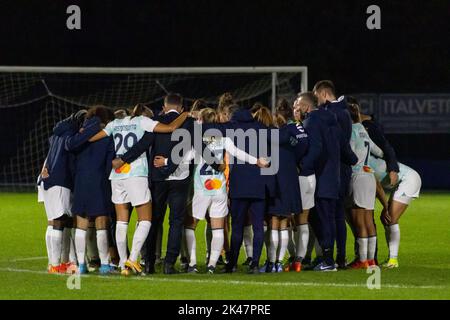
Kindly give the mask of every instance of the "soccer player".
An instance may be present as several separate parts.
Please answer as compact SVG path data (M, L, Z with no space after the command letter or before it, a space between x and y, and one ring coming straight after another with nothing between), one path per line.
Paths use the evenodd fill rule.
M69 263L74 259L73 245L71 245L70 228L63 230L70 226L71 214L71 190L73 190L73 156L65 150L64 146L67 138L77 133L84 118L86 113L85 109L80 111L57 123L49 140L50 144L49 150L41 173L38 179L38 200L43 200L48 220L48 225L46 235L46 241L49 260L48 273L68 272L73 273L77 266ZM68 264L61 265L62 248L63 246L71 252L69 254L70 260ZM86 133L98 131L98 126L93 126L86 129ZM86 140L90 137L86 135Z
M279 191L277 197L271 199L267 212L272 215L271 222L271 237L269 263L265 272L283 272L282 262L288 245L289 236L288 229L288 221L291 216L298 217L302 211L300 187L298 180L298 174L297 165L305 155L308 148L308 140L307 135L301 124L296 124L293 120L293 110L288 104L286 100L282 99L279 103L276 109L276 123L280 131L289 131L291 136L296 138L291 139L290 143L284 144L280 144L279 151L279 169L276 175Z
M366 115L361 113L361 122L365 128L369 136L376 145L380 147L383 152L387 167L387 172L388 172L391 184L393 186L397 185L398 179L399 166L395 152L393 148L389 142L386 138L383 131L381 124L376 121L372 116ZM347 209L347 221L350 226L356 240L355 228L352 224L351 213ZM351 96L346 96L347 104L356 104L359 106L357 99ZM358 253L358 245L355 240L355 259L357 259ZM376 250L375 259L377 262L377 252ZM376 228L375 219L374 221L375 226Z
M391 197L388 206L384 205L385 209L381 212L381 220L385 228L386 239L389 249L389 260L382 266L389 268L398 268L398 254L400 242L400 233L399 220L413 199L418 198L421 186L421 179L419 174L413 169L401 163L398 163L399 168L398 179L398 183L392 187L391 179L388 173L389 171L386 161L382 159L371 156L369 158L369 165L374 171L375 176L381 185L380 196L382 201L386 200L383 188L391 191Z
M101 264L99 270L100 274L109 274L112 270L109 263L109 253L108 232L111 214L113 210L111 199L111 185L108 179L109 174L111 171L111 163L114 158L114 143L112 138L108 139L103 139L96 142L79 144L80 138L78 134L67 139L65 146L66 150L72 152L75 156L75 181L74 186L72 211L76 216L75 246L77 254L79 273L84 275L88 270L85 260L87 232L91 220L94 224L95 232L95 237L98 250L98 254ZM91 107L86 116L86 122L81 130L93 123L99 123L102 128L113 118L113 114L111 110L102 106Z
M352 173L350 191L353 200L352 217L357 230L357 240L359 247L359 260L350 265L351 268L356 269L366 268L375 265L376 231L373 221L372 211L374 210L376 191L376 180L372 169L369 164L369 157L371 153L379 157L383 156L382 150L373 143L364 127L361 123L359 108L355 103L348 106L353 123L352 126L352 133L350 143L352 149L357 156L358 160L356 164L352 166Z
M296 236L294 243L296 244L296 255L290 269L296 272L301 272L303 261L306 255L310 235L309 228L309 212L314 206L314 200L316 185L316 180L313 167L301 167L298 177L299 181L302 206L302 211L300 215L295 216L295 220ZM299 95L294 104L294 118L301 124L307 114L311 112L317 108L317 100L312 92L304 92ZM309 137L306 139L309 147ZM305 130L302 125L301 129Z
M120 265L122 275L128 275L132 271L135 273L141 273L142 269L140 265L137 261L139 253L151 227L152 212L150 191L148 187L148 164L145 152L142 156L131 163L126 163L119 168L112 170L110 176L112 191L112 201L115 205L117 217L116 230L116 241L120 258ZM158 122L146 117L142 116L144 110L143 105L139 104L134 109L131 117L129 116L122 119L117 119L111 122L101 131L88 141L94 142L107 136L113 135L116 155L119 156L123 154L133 146L143 136L144 131L153 132L171 132L180 126L187 117L187 112L181 115L168 125ZM134 234L132 245L129 258L127 252L127 236L129 216L129 202L136 209L139 222Z

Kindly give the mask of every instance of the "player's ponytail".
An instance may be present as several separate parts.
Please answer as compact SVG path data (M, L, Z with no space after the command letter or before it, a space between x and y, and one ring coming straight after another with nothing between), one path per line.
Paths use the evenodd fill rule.
M138 103L133 109L132 113L131 114L131 118L132 118L144 115L146 106L144 104L140 103Z
M259 122L263 124L267 127L269 127L273 126L273 118L270 109L264 106L263 106L257 110L253 115L253 118Z
M198 119L202 121L202 123L213 123L217 122L218 113L213 109L211 108L205 108L201 110L200 110L198 114Z

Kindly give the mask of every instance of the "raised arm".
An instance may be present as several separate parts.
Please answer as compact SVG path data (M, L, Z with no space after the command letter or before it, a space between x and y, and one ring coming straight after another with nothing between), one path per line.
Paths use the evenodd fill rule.
M379 147L374 143L370 137L369 138L370 149L371 153L380 158L382 158L384 154L380 147Z
M230 138L226 137L224 141L225 150L231 155L241 161L252 164L257 164L258 159L255 157L236 147Z
M132 162L138 158L145 152L149 149L151 145L153 145L155 138L154 134L150 132L145 132L141 139L136 143L124 154L119 157L126 163L130 163Z
M170 133L172 132L181 126L188 116L190 114L187 112L183 112L183 113L170 123L166 124L159 122L158 121L155 127L154 125L153 132L162 133Z
M96 134L100 128L100 121L98 117L94 117L87 120L81 131L67 138L65 142L65 148L67 151L71 151L77 148L86 142Z
M88 141L90 142L94 142L104 138L108 136L106 132L103 130L100 131L89 139Z

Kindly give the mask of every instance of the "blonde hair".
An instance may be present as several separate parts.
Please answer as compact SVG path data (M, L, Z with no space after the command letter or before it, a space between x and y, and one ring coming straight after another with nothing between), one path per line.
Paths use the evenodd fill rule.
M217 121L218 115L216 111L214 109L210 108L203 108L205 109L201 109L198 114L198 119L202 121L204 123L213 123Z
M253 118L268 127L272 126L274 121L273 122L273 117L271 111L266 107L262 106L254 113L253 114Z

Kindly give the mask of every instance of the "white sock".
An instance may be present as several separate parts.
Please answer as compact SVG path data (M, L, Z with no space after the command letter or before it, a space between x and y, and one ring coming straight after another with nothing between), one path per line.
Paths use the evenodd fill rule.
M251 258L253 254L253 236L252 227L250 224L249 226L245 226L244 229L243 236L244 246L247 258L249 257Z
M315 240L314 246L316 254L316 257L320 257L323 256L323 252L321 247L317 238Z
M127 239L128 223L123 221L117 221L116 224L116 242L118 253L120 258L119 267L124 268L126 260L128 259L127 252Z
M211 253L210 255L209 264L210 266L216 267L217 260L219 259L223 247L224 241L224 229L212 229Z
M296 253L297 234L297 232L296 228L289 227L288 231L289 235L288 234L289 239L288 244L288 250L290 257L295 257Z
M359 247L359 257L360 261L365 261L367 260L368 250L368 238L357 238L357 240Z
M70 245L71 239L71 234L72 228L64 228L62 236L62 246L61 261L62 263L66 263L69 262Z
M141 221L140 221L134 233L133 239L132 246L129 259L134 262L136 262L141 249L147 237L151 227L151 221L145 220Z
M297 227L297 232L298 236L297 241L297 245L296 256L299 257L303 258L305 257L308 245L309 237L309 228L308 224L302 224L298 226Z
M74 241L75 235L75 228L72 228L70 242L69 258L69 262L76 264L77 263L77 259L75 245Z
M51 238L53 227L50 225L48 225L46 231L45 236L46 246L48 258L48 264L51 264L52 258L52 243Z
M269 257L269 261L271 262L275 262L277 257L277 253L279 242L279 230L271 230L270 234L270 238Z
M367 255L368 260L373 260L375 256L376 246L377 242L377 238L376 236L372 236L368 238L368 251Z
M96 231L97 245L99 253L100 260L102 265L106 265L109 264L108 254L109 254L108 233L108 231L103 229L104 230L98 230Z
M399 224L389 225L390 232L389 239L389 254L390 258L397 258L398 256L399 247L400 241L400 231Z
M80 264L84 264L85 262L86 242L86 237L87 231L85 230L79 229L77 228L75 232L75 246L78 262Z
M287 248L289 240L289 233L287 229L284 229L279 231L279 246L278 261L283 261Z
M62 246L62 232L63 231L52 228L51 235L51 252L52 250L51 257L51 265L56 266L60 265L61 252Z
M185 228L185 232L187 248L189 260L189 265L192 266L196 265L197 262L196 257L196 243L195 230L189 228ZM210 255L210 260L211 258L211 253Z

